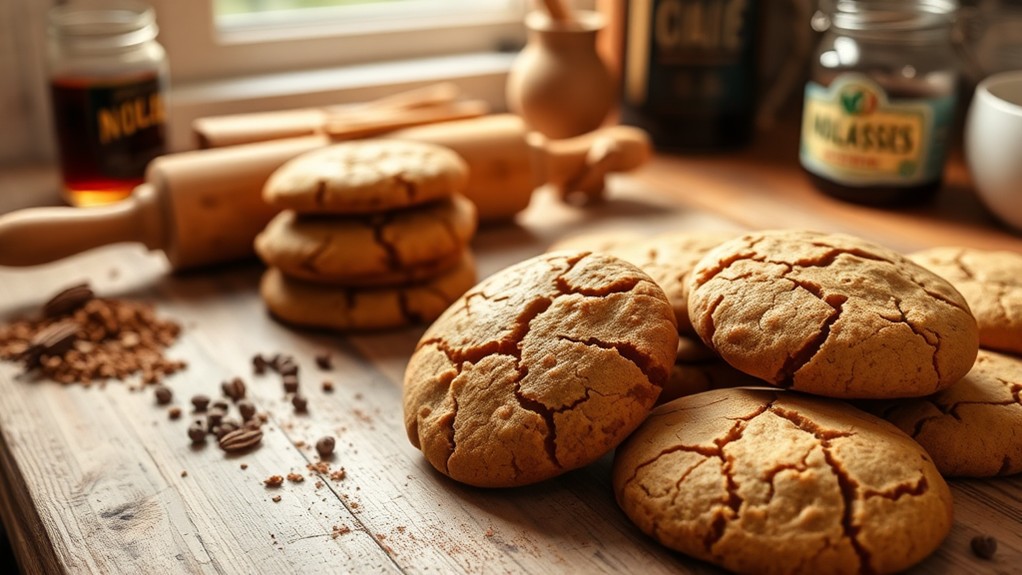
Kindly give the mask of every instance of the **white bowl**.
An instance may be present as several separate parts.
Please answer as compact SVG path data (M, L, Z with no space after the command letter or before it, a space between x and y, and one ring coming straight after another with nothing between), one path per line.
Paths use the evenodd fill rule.
M1022 70L995 74L985 79L978 85L966 119L964 148L967 164L979 198L994 215L1010 226L1022 231Z

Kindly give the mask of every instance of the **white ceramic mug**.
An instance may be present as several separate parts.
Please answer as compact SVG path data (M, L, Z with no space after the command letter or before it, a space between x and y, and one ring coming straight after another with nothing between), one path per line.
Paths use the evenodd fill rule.
M1022 70L995 74L979 83L967 115L964 144L967 164L979 198L993 214L1014 228L1022 231Z

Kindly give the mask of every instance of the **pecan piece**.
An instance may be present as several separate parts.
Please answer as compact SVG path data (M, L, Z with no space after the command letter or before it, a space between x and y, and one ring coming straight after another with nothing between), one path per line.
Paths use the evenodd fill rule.
M43 305L42 312L44 317L50 318L68 314L76 310L95 297L95 295L88 283L83 283L71 286L57 293Z
M220 438L219 443L220 448L226 452L240 452L256 446L261 442L263 435L262 431L258 429L241 428L226 434Z
M64 321L49 326L36 334L29 346L21 356L25 363L27 368L31 369L40 366L43 356L61 356L72 348L77 338L78 327L73 321Z

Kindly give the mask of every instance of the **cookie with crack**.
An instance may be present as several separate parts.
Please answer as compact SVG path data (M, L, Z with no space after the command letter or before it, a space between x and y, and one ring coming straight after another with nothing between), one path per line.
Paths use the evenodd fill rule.
M909 258L946 279L964 296L978 322L980 345L985 348L1022 354L1022 254L1013 252L951 247L937 247L909 254Z
M722 359L694 336L680 335L675 363L658 399L658 403L665 403L681 397L715 389L746 386L765 386L766 383L733 367Z
M263 188L263 198L269 205L302 213L350 214L378 212L430 202L463 191L468 181L468 166L460 156L448 148L428 143L383 139L354 141L331 145L305 153L285 163L271 174Z
M702 340L735 367L776 386L821 395L846 398L888 398L928 396L955 383L971 369L978 349L978 327L964 298L947 281L896 252L852 236L795 230L773 230L750 233L722 244L707 254L696 266L690 277L689 311L695 329Z
M476 230L476 211L471 201L460 194L413 208L355 216L319 216L299 215L288 209L277 215L255 239L255 251L267 265L278 268L289 276L322 283L358 286L402 284L430 278L450 269L460 262L462 254Z
M410 440L436 469L459 482L482 487L510 487L535 483L591 463L614 448L645 418L658 396L675 357L678 338L674 316L663 290L634 265L604 254L584 252L556 252L531 258L497 272L467 292L427 329L411 357L404 376L403 398L405 427Z
M358 288L322 285L288 277L277 268L269 268L264 272L260 285L260 293L264 303L273 316L287 323L305 327L322 328L340 331L385 329L430 322L440 315L445 309L476 282L476 269L470 251L462 252L462 259L455 268L429 280L397 286Z
M619 506L639 528L665 546L738 573L868 573L881 574L899 572L921 561L938 547L952 526L952 498L949 488L924 450L896 427L843 402L777 390L724 389L693 395L657 407L639 429L616 449L611 482Z
M737 236L737 232L702 230L669 231L650 236L622 230L610 232L587 234L566 239L552 245L549 252L571 246L605 252L635 264L652 277L664 290L674 308L680 334L694 334L688 312L688 276L695 264L709 251L724 242Z
M868 410L890 421L912 437L926 449L943 475L949 477L985 477L1011 475L1022 472L1022 359L981 349L972 370L956 384L929 397L865 404Z

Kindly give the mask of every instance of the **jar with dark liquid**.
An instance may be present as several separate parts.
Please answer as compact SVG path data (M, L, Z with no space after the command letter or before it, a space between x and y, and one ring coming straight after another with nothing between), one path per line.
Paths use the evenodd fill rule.
M52 9L49 15L49 73L54 123L64 188L63 196L68 203L78 206L98 205L126 198L142 180L149 161L166 151L165 95L167 86L168 69L164 50L156 41L157 30L153 8L128 0L106 0L102 2L64 4Z
M940 188L948 143L955 110L958 68L951 32L957 3L951 0L822 0L813 24L817 30L826 30L816 53L805 92L800 151L800 162L815 185L826 193L850 201L869 204L904 204L927 200Z

